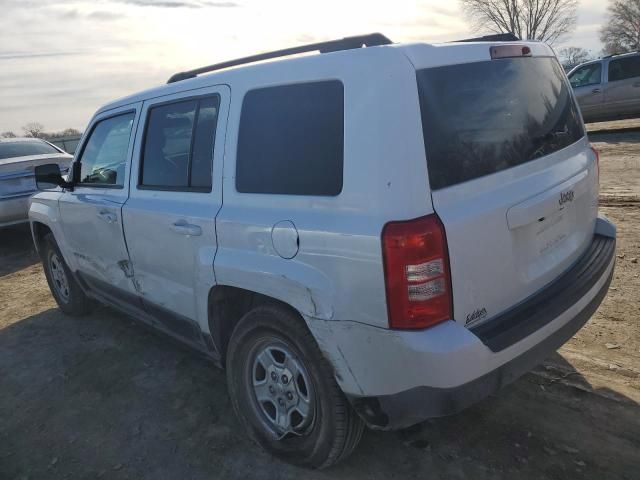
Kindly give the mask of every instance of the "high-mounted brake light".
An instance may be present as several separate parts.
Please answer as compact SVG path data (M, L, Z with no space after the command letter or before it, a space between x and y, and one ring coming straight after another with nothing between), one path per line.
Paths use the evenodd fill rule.
M408 221L392 222L385 225L382 234L382 240L385 274L386 294L390 327L398 329L423 329L452 318L452 308L450 274L446 239L444 227L436 214Z
M517 57L529 57L533 55L529 46L517 45L509 44L511 45L506 45L494 46L490 47L490 54L492 59L512 58Z

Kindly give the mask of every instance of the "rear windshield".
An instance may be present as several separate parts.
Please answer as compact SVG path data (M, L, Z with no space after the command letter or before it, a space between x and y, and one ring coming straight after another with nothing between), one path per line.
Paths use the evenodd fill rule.
M425 146L427 155L431 189L438 189L494 173L528 162L557 151L575 142L584 136L584 129L563 71L556 59L544 57L504 59L418 70L417 75Z
M44 142L37 140L27 140L23 141L5 142L0 142L0 159L4 159L16 157L47 154L56 154L60 152L50 145Z

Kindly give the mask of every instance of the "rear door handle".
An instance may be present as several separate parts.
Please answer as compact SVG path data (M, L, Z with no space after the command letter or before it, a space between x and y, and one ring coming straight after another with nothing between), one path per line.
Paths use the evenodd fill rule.
M599 94L601 93L601 89L599 88L595 88L592 90L592 94L597 95L595 94Z
M637 88L640 87L640 82L635 82L634 84L633 82L633 87Z
M178 221L171 225L170 229L174 232L182 235L191 236L199 236L202 234L202 230L200 226L192 224L190 224L185 221Z
M104 211L97 213L97 217L106 222L110 224L118 222L117 221L117 215L113 213L105 211Z

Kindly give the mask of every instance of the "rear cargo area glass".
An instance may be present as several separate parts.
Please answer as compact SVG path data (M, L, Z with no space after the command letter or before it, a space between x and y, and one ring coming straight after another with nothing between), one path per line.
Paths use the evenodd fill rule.
M555 58L541 57L522 57L424 69L417 72L424 138L428 164L430 187L435 190L494 173L528 162L555 152L579 140L585 132L562 69Z

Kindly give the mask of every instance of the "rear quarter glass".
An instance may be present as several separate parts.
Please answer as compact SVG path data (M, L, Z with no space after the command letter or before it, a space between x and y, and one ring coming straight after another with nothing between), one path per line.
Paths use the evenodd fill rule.
M502 59L418 70L417 75L425 146L428 164L430 187L435 190L494 173L543 157L574 143L584 136L584 128L563 71L554 57L523 57Z
M249 91L244 98L240 123L236 170L236 189L242 193L335 196L341 194L343 183L344 142L344 86L340 80L323 81L267 87Z

